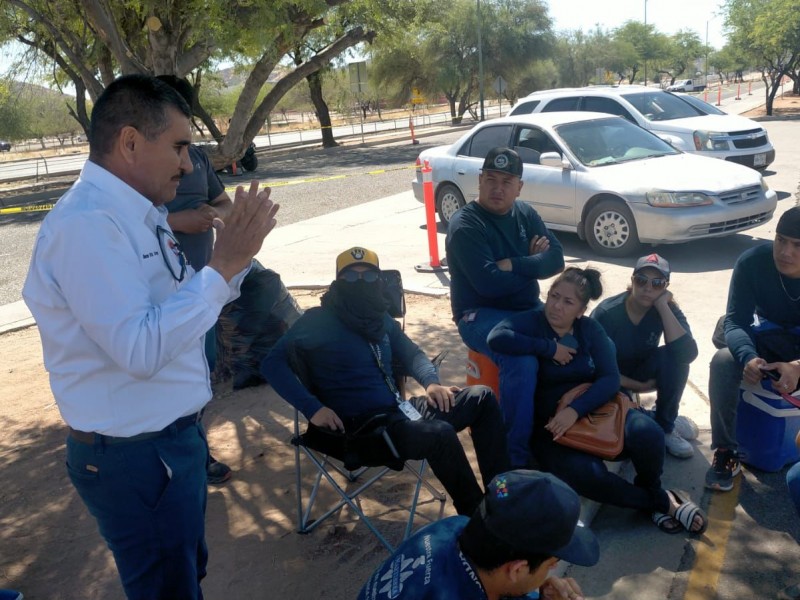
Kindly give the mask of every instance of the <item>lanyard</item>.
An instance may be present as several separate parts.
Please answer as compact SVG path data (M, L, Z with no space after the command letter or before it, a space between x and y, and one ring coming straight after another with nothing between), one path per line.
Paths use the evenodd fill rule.
M370 342L369 345L377 364L390 391L393 393L398 404L402 403L402 399L400 393L392 379L385 368L381 359L381 351L379 345Z

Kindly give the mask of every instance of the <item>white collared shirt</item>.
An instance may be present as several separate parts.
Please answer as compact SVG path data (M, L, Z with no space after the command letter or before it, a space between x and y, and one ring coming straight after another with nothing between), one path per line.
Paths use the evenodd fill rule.
M177 277L181 268L175 254L163 255L156 228L169 230L165 207L157 207L121 180L94 162L87 161L79 178L42 222L22 294L39 327L46 367L55 399L66 423L75 429L123 437L162 429L178 418L199 411L212 397L203 340L206 332L214 325L223 306L239 295L239 286L247 269L228 282L210 266L194 274L190 267L179 284L164 261L169 259Z

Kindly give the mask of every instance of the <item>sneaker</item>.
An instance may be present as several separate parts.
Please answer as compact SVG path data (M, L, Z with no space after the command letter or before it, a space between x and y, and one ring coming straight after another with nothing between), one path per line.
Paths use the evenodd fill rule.
M680 415L676 417L674 424L674 430L679 436L685 440L690 441L697 439L699 433L699 429L696 423L688 417Z
M23 594L14 590L0 589L0 600L23 600Z
M216 460L212 455L207 471L207 483L215 485L221 484L229 480L232 476L232 471L229 466Z
M675 457L684 459L691 458L694 454L694 450L691 444L681 437L674 429L671 433L665 434L665 442L667 451Z
M732 450L718 448L715 452L712 465L706 473L705 486L710 489L720 491L730 491L733 486L733 478L741 472L741 465L739 461L738 453Z

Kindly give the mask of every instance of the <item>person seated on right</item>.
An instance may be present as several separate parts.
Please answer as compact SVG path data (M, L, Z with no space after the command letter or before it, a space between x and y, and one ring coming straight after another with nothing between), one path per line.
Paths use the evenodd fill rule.
M664 433L654 420L640 410L628 410L626 419L623 450L617 459L630 459L636 472L634 484L609 471L602 458L555 443L577 420L612 399L620 389L620 377L613 343L596 320L584 316L589 300L599 298L603 292L599 274L596 270L570 267L552 282L543 310L524 311L503 321L489 334L488 342L495 351L510 354L526 354L539 357L539 372L535 402L534 432L531 442L534 456L542 467L567 483L581 495L595 501L625 508L637 509L648 514L661 530L672 534L685 529L691 533L702 533L708 524L705 515L684 492L663 489L661 482L665 452ZM557 404L564 394L581 383L591 383L590 387L567 407L556 413Z
M591 313L591 317L600 323L616 347L616 357L621 376L622 389L639 393L657 390L657 399L653 416L664 431L667 451L678 458L691 458L695 451L687 439L697 438L696 426L687 418L678 416L680 400L688 379L690 363L697 359L698 349L686 319L669 290L670 270L669 263L662 257L654 253L638 259L631 280L632 284L626 291L602 301ZM659 346L663 334L665 344Z
M530 461L528 442L531 431L537 362L532 357L500 355L487 346L487 335L499 321L517 312L541 306L539 280L548 278L562 271L564 267L563 250L558 240L545 226L540 216L530 204L516 200L522 188L523 163L516 151L499 146L488 152L478 179L478 198L460 209L450 220L446 242L447 259L451 277L450 293L453 316L462 339L469 348L491 358L499 369L499 394L506 427L511 464L515 468L527 468Z
M484 496L456 432L470 428L480 473L486 486L496 474L509 470L501 410L491 389L483 385L463 388L441 386L436 368L422 351L404 333L395 319L389 316L383 293L378 257L373 251L356 247L340 254L336 260L336 279L321 299L321 307L308 309L277 343L262 362L261 371L277 393L306 416L312 425L338 431L356 431L376 413L389 414L388 433L402 459L427 459L434 473L452 499L457 513L470 516ZM393 358L425 389L426 395L403 401L394 383ZM293 368L295 356L306 368L308 381L304 385Z
M724 325L724 339L726 346L717 351L710 364L709 394L711 414L713 461L706 474L705 487L719 491L730 491L733 487L733 478L741 472L736 435L736 422L741 382L757 386L765 376L764 370L775 370L781 377L771 385L778 393L793 393L798 387L800 376L800 244L800 207L792 207L781 216L777 224L774 242L759 245L744 252L735 263L731 279Z

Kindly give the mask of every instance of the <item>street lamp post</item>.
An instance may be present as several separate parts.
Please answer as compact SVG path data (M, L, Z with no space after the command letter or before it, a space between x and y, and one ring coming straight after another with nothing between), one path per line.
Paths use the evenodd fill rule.
M647 26L647 0L644 0L644 25L645 41L647 42L647 33L648 35ZM648 84L647 73L647 58L646 60L647 52L647 44L646 42L644 50L645 51L644 62L644 78L645 86L649 85Z
M484 111L484 83L483 70L482 47L482 34L481 30L482 20L480 0L476 0L477 4L477 22L478 44L479 74L478 73L479 83L480 117L481 122L485 120Z

